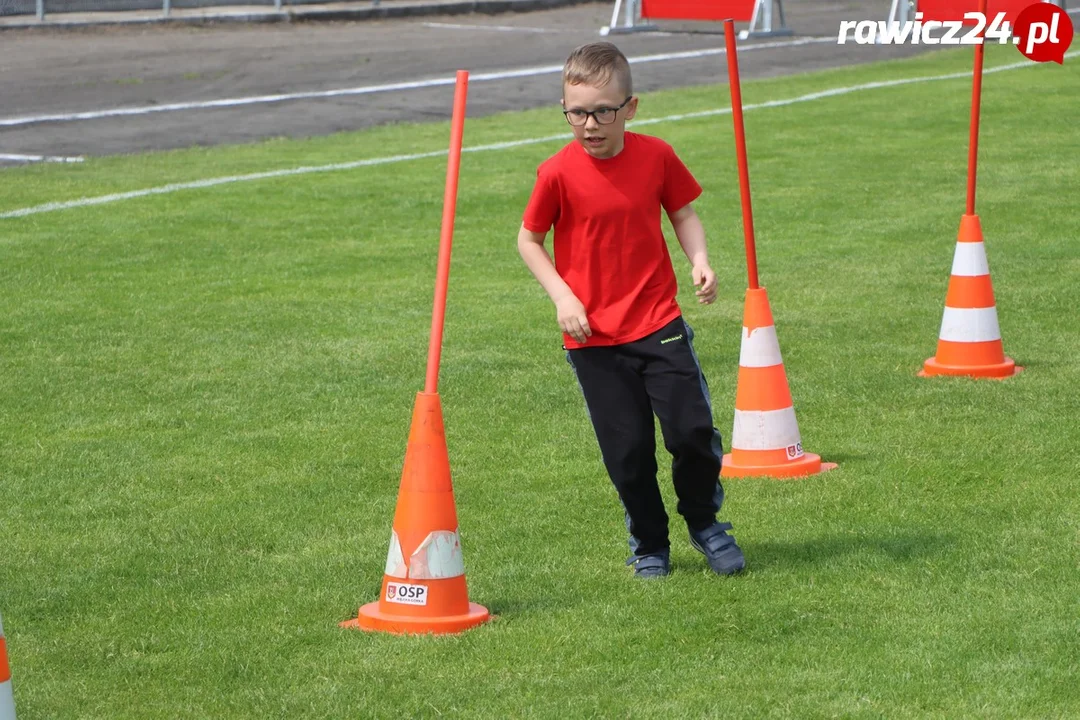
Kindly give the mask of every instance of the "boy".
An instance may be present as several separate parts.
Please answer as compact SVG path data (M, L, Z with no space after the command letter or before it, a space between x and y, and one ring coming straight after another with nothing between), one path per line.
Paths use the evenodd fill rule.
M724 498L719 476L722 454L721 438L713 424L709 393L692 345L693 334L676 303L677 282L661 228L660 208L665 209L690 264L698 302L708 304L716 298L716 278L707 258L704 228L690 204L702 189L668 144L659 139L625 131L625 123L635 116L638 100L633 96L630 69L625 57L612 43L598 42L576 48L564 64L562 112L573 128L574 140L540 166L517 240L522 259L554 302L568 358L580 384L607 470L624 507L635 577L652 578L670 573L668 519L658 487L653 414L659 418L665 446L672 455L672 475L680 513L687 523L692 546L704 554L714 572L726 576L744 569L743 553L728 532L732 525L715 520ZM544 247L547 231L554 225L554 263Z

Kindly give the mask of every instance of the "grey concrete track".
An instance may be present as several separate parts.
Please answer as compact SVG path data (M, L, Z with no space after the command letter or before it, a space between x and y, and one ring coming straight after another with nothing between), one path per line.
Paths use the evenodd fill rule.
M0 38L0 155L96 156L200 145L243 143L278 136L301 137L358 129L397 120L435 120L448 118L452 91L450 85L266 102L244 100L265 95L323 92L452 77L457 68L480 74L559 65L573 46L599 39L598 30L610 20L611 5L602 3L525 13L323 23L105 26L63 30L4 30ZM796 33L793 37L750 40L740 45L740 68L746 79L789 74L926 52L926 47L837 45L835 39L840 20L884 19L888 3L868 0L841 0L801 5L789 3L786 20ZM558 73L546 73L471 82L469 116L558 103ZM636 92L726 81L724 56L714 55L634 64ZM723 48L724 41L719 24L666 24L663 29L692 31L611 36L629 57ZM66 116L87 111L109 111L131 107L137 114L80 119ZM144 114L142 109L192 102L196 107ZM197 104L226 98L244 102L232 107L204 107ZM785 45L751 50L762 43ZM56 115L64 119L28 119Z

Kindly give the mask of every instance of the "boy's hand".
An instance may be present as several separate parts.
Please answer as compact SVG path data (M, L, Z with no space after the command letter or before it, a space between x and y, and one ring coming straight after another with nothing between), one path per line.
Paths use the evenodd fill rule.
M717 291L717 286L715 273L708 264L701 264L693 267L692 271L693 285L702 287L695 292L701 304L710 304L716 299Z
M575 295L571 294L556 301L557 319L561 329L579 343L585 343L588 337L592 335L586 316L585 307Z

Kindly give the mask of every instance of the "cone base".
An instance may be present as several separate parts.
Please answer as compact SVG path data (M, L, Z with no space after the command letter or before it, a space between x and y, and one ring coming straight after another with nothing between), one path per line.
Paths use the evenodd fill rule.
M768 466L740 466L734 463L731 454L724 455L721 470L721 477L772 477L780 479L786 479L803 477L834 469L838 467L835 463L822 462L820 456L807 452L803 457L791 462Z
M362 606L356 619L340 623L340 627L399 634L450 634L463 631L483 623L490 619L490 612L483 606L469 602L469 612L463 615L439 617L411 617L380 612L378 601Z
M1006 356L1004 362L987 365L967 366L946 365L938 362L935 356L925 361L923 370L918 373L918 377L947 376L967 376L979 378L1004 379L1015 375L1022 371L1022 367L1016 366L1012 358Z

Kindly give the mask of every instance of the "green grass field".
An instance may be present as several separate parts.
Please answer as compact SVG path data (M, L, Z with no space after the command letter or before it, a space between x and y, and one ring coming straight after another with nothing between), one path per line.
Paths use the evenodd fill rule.
M413 399L423 385L446 162L443 157L229 184L0 220L0 597L19 718L792 717L1066 718L1080 716L1080 430L1080 364L1078 60L987 75L984 86L978 199L1006 351L1027 370L1006 382L916 378L936 343L965 189L970 78L905 84L746 113L761 282L768 288L805 446L841 469L801 481L729 480L724 510L747 554L749 571L737 579L713 577L673 517L673 576L645 584L629 576L620 506L605 472L546 297L516 255L515 236L537 164L563 144L555 141L463 156L441 385L470 597L498 614L495 621L456 637L398 637L337 628L379 593ZM26 207L225 176L446 149L448 121L314 139L93 160L79 166L38 166L0 172L0 214ZM713 307L694 304L686 258L677 257L681 292L726 445L731 435L745 277L731 116L723 115L642 126L673 144L706 189L696 206L708 230L722 295ZM971 50L745 84L744 103L753 104L863 83L971 71ZM554 109L469 120L466 147L559 134L569 130ZM721 86L643 95L641 119L726 107L729 92ZM987 52L987 68L1024 59L1010 48ZM666 471L660 479L673 516L673 496Z

